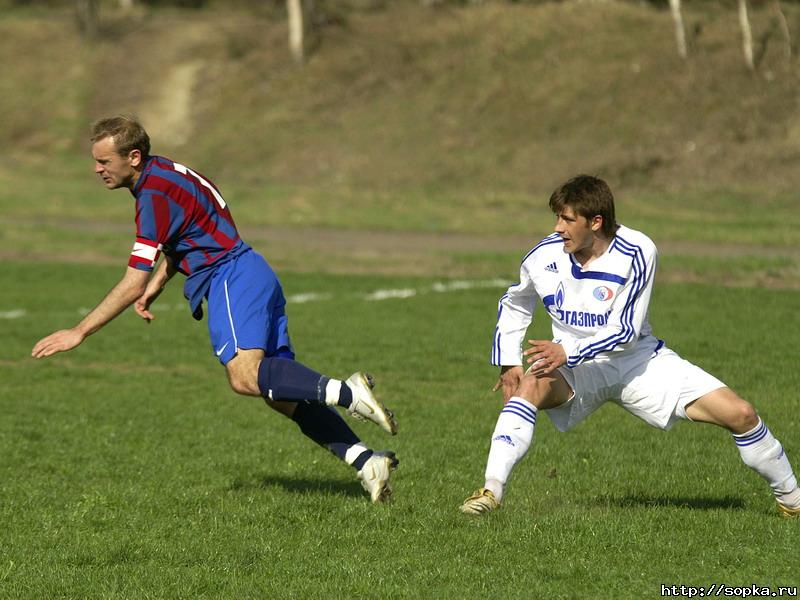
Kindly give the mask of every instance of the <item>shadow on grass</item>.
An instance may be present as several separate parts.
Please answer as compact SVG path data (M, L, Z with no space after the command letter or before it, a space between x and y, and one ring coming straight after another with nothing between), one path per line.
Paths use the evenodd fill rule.
M600 496L588 502L596 506L610 506L622 508L641 507L666 507L685 508L697 510L715 510L720 509L739 510L744 509L745 505L741 498L732 496L716 497L708 497L698 496L694 497L682 496L651 496L643 494L628 494L620 497L614 496Z
M234 492L261 490L277 487L288 493L329 495L362 496L363 490L359 484L330 479L312 479L281 476L266 475L249 479L236 478L224 490Z

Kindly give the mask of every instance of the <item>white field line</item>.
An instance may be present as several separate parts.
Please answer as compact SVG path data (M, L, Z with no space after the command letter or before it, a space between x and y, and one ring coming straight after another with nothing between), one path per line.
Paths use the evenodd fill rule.
M305 293L290 295L286 298L288 304L303 303L327 300L331 299L333 295L329 293L324 293L308 292L310 293Z
M416 296L418 292L416 289L406 288L404 289L380 289L363 296L363 299L369 301L377 301L389 299L407 299Z
M20 318L25 316L27 314L26 310L22 309L14 309L12 310L0 312L0 319L7 319L7 320Z
M368 293L358 294L357 298L366 301L379 301L393 299L408 299L420 295L431 293L446 293L465 290L495 288L501 289L509 287L513 282L501 279L491 279L489 280L459 280L443 282L437 282L431 285L416 288L379 289ZM333 293L317 292L306 292L287 296L288 305L295 304L330 300L335 297ZM187 305L183 303L171 304L160 304L156 303L151 307L152 311L162 312L187 310ZM0 319L15 319L23 317L29 313L24 309L13 309L6 311L0 311ZM89 313L91 309L81 306L77 311L79 315L84 316Z

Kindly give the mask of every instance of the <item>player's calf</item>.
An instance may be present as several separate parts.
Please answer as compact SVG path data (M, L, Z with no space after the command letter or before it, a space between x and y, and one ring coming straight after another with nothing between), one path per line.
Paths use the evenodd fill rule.
M371 376L360 372L355 373L345 381L327 377L294 360L276 357L266 357L261 360L257 368L257 383L260 395L271 400L292 401L306 401L336 407L344 407L351 416L373 422L389 433L394 435L397 430L397 423L393 413L384 406L372 393L374 382Z

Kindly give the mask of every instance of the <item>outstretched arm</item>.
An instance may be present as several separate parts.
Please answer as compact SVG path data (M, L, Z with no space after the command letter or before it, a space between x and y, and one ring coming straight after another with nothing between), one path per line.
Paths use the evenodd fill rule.
M34 358L43 358L59 352L67 351L76 347L88 336L100 329L137 300L145 292L150 272L129 267L120 281L90 313L73 328L57 331L37 342L31 353Z

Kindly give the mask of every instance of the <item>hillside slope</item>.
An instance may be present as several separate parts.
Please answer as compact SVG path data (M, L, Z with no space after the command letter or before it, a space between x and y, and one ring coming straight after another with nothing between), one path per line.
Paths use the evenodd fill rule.
M790 190L800 182L800 171L793 166L800 152L797 63L783 60L769 13L754 12L757 39L768 41L758 72L752 75L743 66L734 11L726 9L688 15L693 55L687 65L677 58L669 14L649 7L610 3L572 3L529 6L502 3L458 9L429 10L403 3L381 11L351 14L322 28L311 61L300 70L289 61L283 23L262 15L195 11L140 14L127 18L115 13L104 14L102 39L88 47L76 37L68 14L13 14L0 23L0 53L12 67L0 72L0 144L18 157L84 149L86 122L101 115L126 111L141 115L161 151L177 152L200 165L235 175L244 184L266 182L375 189L423 189L527 191L549 189L560 179L578 170L603 174L619 186L713 188L762 187Z

